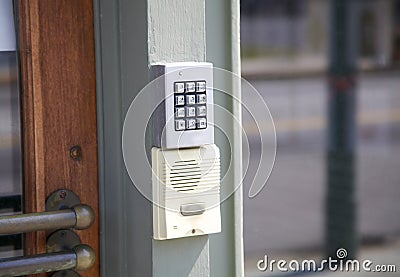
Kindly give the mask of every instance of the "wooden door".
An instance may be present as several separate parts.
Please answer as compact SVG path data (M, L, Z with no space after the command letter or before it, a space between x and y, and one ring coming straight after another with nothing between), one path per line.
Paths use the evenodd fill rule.
M44 211L46 198L53 192L59 189L70 189L78 195L82 203L90 205L96 211L96 219L93 225L88 229L77 232L83 243L91 246L96 252L96 264L90 271L82 272L80 276L99 276L98 164L97 157L96 94L94 38L93 0L15 0L19 44L20 74L22 110L23 150L25 213ZM46 252L46 231L27 233L25 243L25 255Z

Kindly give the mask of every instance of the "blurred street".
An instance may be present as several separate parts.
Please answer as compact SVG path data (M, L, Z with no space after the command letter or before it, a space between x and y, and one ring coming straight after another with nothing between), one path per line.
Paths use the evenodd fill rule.
M325 175L326 167L325 156L327 104L327 87L326 80L323 76L298 79L254 81L250 82L255 86L270 108L276 126L278 147L276 162L271 176L267 185L255 199L244 198L244 214L245 254L247 261L264 254L283 253L299 250L320 251L324 243L324 206L326 183ZM357 93L357 119L358 123L356 172L358 231L362 243L381 244L387 239L400 237L400 173L399 169L400 159L400 72L388 72L384 73L365 73L360 75ZM245 184L244 192L246 197L250 184ZM246 116L243 120L244 125L251 120ZM254 169L250 167L249 173L254 175ZM253 133L249 127L250 139ZM253 148L254 154L259 150Z

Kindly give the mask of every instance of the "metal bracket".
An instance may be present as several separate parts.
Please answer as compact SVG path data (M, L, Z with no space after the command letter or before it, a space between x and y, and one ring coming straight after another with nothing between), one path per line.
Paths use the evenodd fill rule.
M81 239L80 238L76 233L71 230L67 229L62 229L54 232L50 235L48 236L46 245L47 253L59 252L61 251L70 250L81 243Z
M60 189L62 190L57 190L55 191L47 198L46 203L46 211L54 211L64 209L71 208L81 203L79 198L73 191L65 189Z
M54 232L48 236L46 245L47 249L47 253L58 252L72 249L81 243L80 237L76 233L71 230L67 229L61 229L63 230L58 230ZM81 277L76 271L72 270L64 270L62 271L54 272L50 277Z
M57 230L48 236L46 245L48 253L69 250L78 245L81 244L81 240L77 234L71 230L65 229L61 230ZM46 201L46 210L49 211L61 210L62 209L71 208L81 203L79 198L73 191L65 189L61 189L53 192ZM73 270L65 270L61 271L55 272L50 277L80 277L80 274Z

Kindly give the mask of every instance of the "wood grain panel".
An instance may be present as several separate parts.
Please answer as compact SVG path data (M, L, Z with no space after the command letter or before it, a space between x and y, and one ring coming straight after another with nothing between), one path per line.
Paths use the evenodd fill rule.
M90 205L96 212L96 221L89 229L78 232L83 242L96 249L97 261L93 269L80 275L83 276L99 276L99 237L98 204L97 141L94 38L93 7L92 0L17 0L21 72L24 163L25 187L25 212L45 211L45 199L55 190L64 188L72 190L79 195L81 202ZM46 232L35 232L26 235L26 255L45 252ZM70 148L78 144L82 149L82 159L75 160L70 157Z

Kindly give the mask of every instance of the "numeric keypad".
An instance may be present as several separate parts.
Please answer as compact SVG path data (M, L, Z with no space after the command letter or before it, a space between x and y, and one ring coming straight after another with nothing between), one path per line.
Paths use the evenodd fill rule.
M207 128L207 87L205 81L199 80L201 81L194 81L176 82L174 83L175 115L175 131L181 131L190 130L203 129Z

